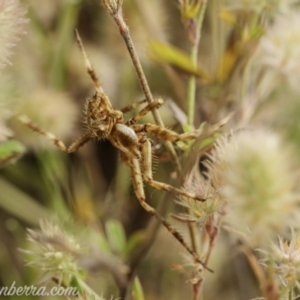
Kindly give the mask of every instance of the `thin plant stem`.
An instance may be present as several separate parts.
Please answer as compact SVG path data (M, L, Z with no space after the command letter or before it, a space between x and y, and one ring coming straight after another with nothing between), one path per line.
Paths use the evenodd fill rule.
M145 299L142 286L140 281L138 277L135 277L133 284L133 290L135 297L136 300L145 300Z
M193 300L198 300L200 295L200 284L198 281L198 283L193 285Z
M117 11L111 15L118 27L121 35L126 45L138 77L140 84L148 103L152 103L154 101L148 82L142 67L134 45L131 37L129 29L123 17L122 10L120 6ZM171 154L174 161L177 172L180 173L181 167L179 160L172 143L168 141L164 143L166 147ZM164 124L161 118L157 109L153 109L152 112L155 121L158 126L164 127Z
M103 299L102 296L99 296L85 281L79 278L77 278L79 284L81 288L84 292L85 294L83 299L92 299L99 300Z
M187 226L191 243L192 249L197 253L199 253L199 249L198 244L199 242L197 225L194 223L188 223ZM197 172L197 167L199 163L199 157L196 155L190 156L193 157L193 163L191 163L191 170L189 178L186 181L186 183L190 186L192 185L193 179L198 173ZM192 209L191 208L187 208L187 211L188 215L193 215Z
M196 19L196 39L191 49L190 56L192 62L194 66L197 66L198 52L200 41L202 24L203 24L204 15L206 10L207 4L207 0L203 0ZM192 127L194 124L195 101L196 97L196 77L192 75L189 79L188 84L188 106L187 110L188 116L188 125Z
M196 21L196 38L191 48L190 57L193 65L197 67L198 53L199 45L200 41L202 25L207 4L207 0L204 0L199 10L198 15ZM188 117L188 125L192 128L194 124L195 103L196 95L196 76L191 75L188 82L188 89L187 93L188 101L187 113ZM196 231L195 224L188 224L188 229L193 248L197 253L196 233L197 229ZM200 289L196 288L194 290L194 296L197 300L199 293ZM191 214L190 210L188 214Z
M207 222L212 222L212 226L214 226L214 230L213 235L211 232L208 236L209 241L208 248L205 259L204 260L206 264L207 264L211 256L213 248L214 248L215 242L218 236L218 229L221 223L221 218L218 219L216 223L216 225L214 225L214 221L212 216L211 218L212 219ZM197 297L199 296L203 296L200 293L202 292L203 280L202 280L197 283L197 288L196 293L197 291ZM198 298L194 298L197 299L199 299ZM203 271L205 271L204 269ZM194 292L195 294L195 291Z
M191 243L191 245L194 251L197 253L199 252L197 240L198 232L196 227L194 223L188 223L188 227ZM188 211L189 216L190 215L192 215L192 213L190 209Z
M293 288L290 288L289 292L288 297L289 300L293 300Z
M267 298L266 291L267 281L264 273L251 249L250 250L247 246L243 246L242 249L248 261L250 266L256 277L263 292L265 297Z

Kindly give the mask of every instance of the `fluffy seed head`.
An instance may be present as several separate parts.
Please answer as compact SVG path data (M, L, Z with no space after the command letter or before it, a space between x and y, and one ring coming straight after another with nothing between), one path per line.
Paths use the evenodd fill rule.
M72 278L72 276L79 276L79 268L77 264L76 255L82 252L82 248L81 246L73 235L66 231L59 225L53 221L44 221L46 220L40 222L41 231L28 230L28 239L31 244L31 250L23 250L21 251L29 255L28 264L37 267L43 272L47 279L54 276L60 280L58 281L68 284Z
M261 39L258 51L258 62L270 68L273 73L280 75L284 75L287 80L292 87L299 90L300 74L300 30L299 32L300 24L300 11L296 11L285 14L282 14L277 17L272 27L267 32L265 36Z
M20 39L20 35L24 34L24 24L27 23L27 19L25 17L26 11L19 2L18 0L0 0L0 61L0 68L1 68L10 63L9 59L12 54L12 49L19 40Z
M272 245L271 251L267 252L266 251L262 251L265 257L261 261L263 265L270 266L274 270L280 281L283 287L289 289L294 287L296 285L299 289L300 285L300 234L299 230L296 231L292 230L291 239L285 239L282 237L278 237L278 243Z
M209 166L209 176L211 180L216 187L220 187L220 197L227 202L227 220L237 229L249 234L249 242L255 243L259 243L267 240L287 226L293 219L293 213L297 208L297 198L294 192L295 182L295 177L293 172L290 167L291 163L290 158L278 135L270 131L262 130L256 130L252 131L245 131L233 136L228 140L223 139L219 142L215 151L212 156L212 162Z
M193 192L198 195L202 195L206 199L204 202L200 201L196 201L185 197L179 197L178 204L189 209L189 214L182 214L178 216L178 219L189 222L196 222L202 225L206 223L208 219L216 213L222 213L224 205L224 202L220 200L219 196L211 185L206 182L201 182L198 180L194 182L193 186L189 187L188 190Z

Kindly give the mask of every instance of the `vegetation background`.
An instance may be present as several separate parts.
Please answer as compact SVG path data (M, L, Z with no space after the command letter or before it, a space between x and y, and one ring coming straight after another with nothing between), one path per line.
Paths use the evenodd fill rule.
M0 50L1 73L0 80L0 162L0 286L10 286L15 280L16 286L33 285L40 281L43 262L41 258L49 249L42 240L28 236L27 228L38 229L41 219L56 220L43 225L48 231L61 230L62 240L74 239L84 248L89 244L112 256L105 263L94 258L91 262L82 261L85 271L75 269L77 258L68 248L65 255L73 261L66 268L79 281L71 283L84 289L80 275L102 299L117 299L128 287L123 285L121 268L134 267L137 276L128 299L211 299L246 300L264 296L260 299L292 299L297 295L298 269L289 274L294 278L281 286L275 275L277 269L268 262L266 272L258 268L261 255L251 250L258 248L270 251L270 247L236 238L239 225L229 230L216 223L219 235L207 257L214 273L198 270L176 240L141 208L133 193L129 169L120 162L118 151L107 141L92 141L77 152L69 155L57 150L48 140L31 131L17 120L16 113L21 112L27 115L42 128L52 132L68 144L83 133L82 116L85 99L93 94L95 89L87 74L75 39L74 28L78 29L87 53L107 95L117 110L144 98L132 62L118 29L100 1L90 0L66 0L20 1L0 0L0 29L12 35L12 40L4 40L9 44L15 44L12 55ZM188 131L205 123L216 124L234 111L234 114L223 130L225 136L258 128L263 132L261 141L254 138L255 148L270 157L275 150L263 144L272 134L267 129L282 137L283 141L278 157L289 157L282 165L294 165L285 179L285 170L271 169L270 173L278 175L271 183L263 169L255 175L256 181L252 182L249 173L236 176L249 183L245 199L259 204L253 223L245 224L253 231L261 231L262 237L270 231L276 236L282 232L288 236L297 221L289 223L289 210L284 220L277 216L287 207L294 211L298 209L298 176L300 136L299 126L300 42L300 14L298 1L227 1L123 0L123 12L154 97L161 97L167 102L159 111L166 126L179 132ZM212 144L221 134L217 133L205 141L210 145L198 153L177 148L185 167L195 164L204 178L212 179L212 175L204 175L213 168L202 161L217 160ZM158 181L174 183L174 165L162 143L154 139L155 157L154 176ZM271 189L280 186L279 194L285 190L274 211L247 197L260 182ZM148 201L161 212L179 214L184 209L170 200L168 205L164 205L165 193L145 187ZM189 241L189 233L186 224L170 218ZM39 299L33 296L0 296L0 299ZM11 4L19 6L15 14L9 15L5 9ZM49 277L53 279L56 264L49 260ZM273 215L272 224L260 222L262 216ZM243 198L237 192L233 194L225 189L227 198ZM208 230L207 224L201 218L199 233ZM285 186L291 186L292 201L287 200ZM196 60L192 48L200 41ZM248 218L241 213L235 225ZM146 116L141 122L154 122L151 116ZM93 299L93 294L86 293L82 299ZM61 282L66 282L66 274L62 272ZM6 13L9 18L10 25L5 24ZM252 162L242 170L251 170ZM47 277L50 286L56 283ZM240 249L245 242L248 250ZM29 251L26 256L19 248ZM212 185L219 192L215 181ZM200 12L205 16L202 23ZM25 265L28 260L33 266ZM298 266L298 260L291 265ZM193 90L193 80L197 88Z

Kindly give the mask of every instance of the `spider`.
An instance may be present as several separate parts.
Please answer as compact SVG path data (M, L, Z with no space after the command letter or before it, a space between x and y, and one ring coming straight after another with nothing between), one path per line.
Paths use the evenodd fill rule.
M86 128L86 133L68 146L51 133L42 129L25 115L19 117L22 123L33 130L49 139L56 147L65 152L69 153L74 152L92 139L102 140L107 138L121 153L121 158L124 163L128 165L131 171L132 181L135 194L141 205L149 214L156 217L190 254L194 257L195 261L208 269L204 263L199 258L197 254L185 241L179 232L161 215L151 206L146 202L145 191L144 192L143 182L147 183L156 189L173 192L188 198L200 201L205 201L206 199L195 194L158 181L154 180L152 174L152 152L151 143L147 135L151 135L161 140L175 142L193 140L199 136L199 132L195 131L190 133L179 134L171 130L149 123L143 124L137 123L140 118L163 105L163 99L158 99L148 104L142 109L132 118L125 122L123 118L124 114L148 102L144 100L136 102L120 110L115 110L112 105L107 95L105 94L85 51L82 41L76 29L75 31L76 37L84 62L87 72L95 85L96 93L91 97L86 100L84 112L84 124Z

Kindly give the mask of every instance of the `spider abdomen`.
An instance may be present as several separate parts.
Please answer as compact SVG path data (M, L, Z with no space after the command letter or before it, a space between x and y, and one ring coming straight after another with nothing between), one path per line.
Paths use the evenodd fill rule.
M109 138L109 139L113 145L125 154L130 157L134 157L140 159L140 157L139 142L138 137L134 130L128 126L124 124L119 123L112 127L111 134Z

